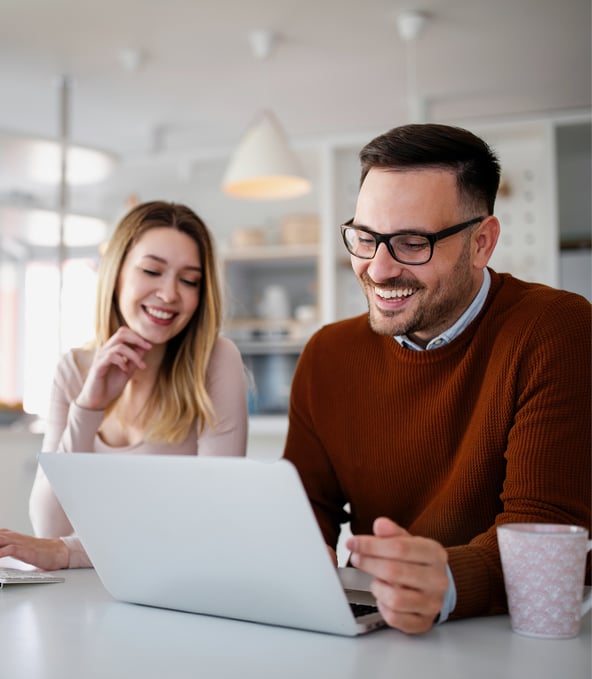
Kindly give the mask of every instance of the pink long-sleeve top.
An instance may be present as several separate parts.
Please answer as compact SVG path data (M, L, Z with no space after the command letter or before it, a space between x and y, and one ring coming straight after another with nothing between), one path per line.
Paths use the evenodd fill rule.
M247 389L243 363L237 347L227 338L219 337L214 347L207 371L207 389L213 404L216 418L215 427L206 426L198 436L197 424L184 441L176 444L143 442L132 446L114 447L107 445L97 433L104 416L104 411L87 410L76 405L75 401L81 390L92 362L93 350L72 349L63 356L57 367L52 390L46 429L42 447L43 452L55 451L69 453L81 452L146 454L244 456L246 452L248 419L246 393ZM38 467L29 502L30 517L35 534L40 537L62 537L70 552L70 568L92 566L56 497L43 471Z

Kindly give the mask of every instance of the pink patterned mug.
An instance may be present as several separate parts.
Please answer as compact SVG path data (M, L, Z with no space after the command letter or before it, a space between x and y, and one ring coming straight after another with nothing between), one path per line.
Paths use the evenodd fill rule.
M581 618L592 606L590 593L583 599L586 558L586 553L592 549L592 541L588 540L588 531L582 527L558 524L526 523L511 523L498 526L497 534L512 628L517 633L533 637L558 639L576 637L580 630Z

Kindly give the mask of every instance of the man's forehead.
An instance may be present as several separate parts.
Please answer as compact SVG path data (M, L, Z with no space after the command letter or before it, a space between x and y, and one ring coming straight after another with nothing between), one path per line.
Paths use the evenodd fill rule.
M395 210L421 214L425 213L427 217L446 214L446 218L455 216L459 213L460 203L455 174L451 171L433 168L406 170L402 171L380 168L371 168L359 191L356 204L356 216L377 215Z

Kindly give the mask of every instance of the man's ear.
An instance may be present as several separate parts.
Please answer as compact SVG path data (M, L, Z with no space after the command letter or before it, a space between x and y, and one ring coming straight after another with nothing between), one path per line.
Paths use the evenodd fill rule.
M498 219L494 216L487 216L481 223L473 233L472 237L473 241L473 265L477 268L482 269L486 267L492 255L498 240L500 229L500 225Z

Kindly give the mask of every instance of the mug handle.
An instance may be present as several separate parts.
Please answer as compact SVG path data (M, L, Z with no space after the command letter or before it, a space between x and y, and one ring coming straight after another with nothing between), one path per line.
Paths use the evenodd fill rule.
M581 616L588 612L592 607L592 588L590 588L583 600L581 607ZM587 552L592 551L592 540L587 540Z

